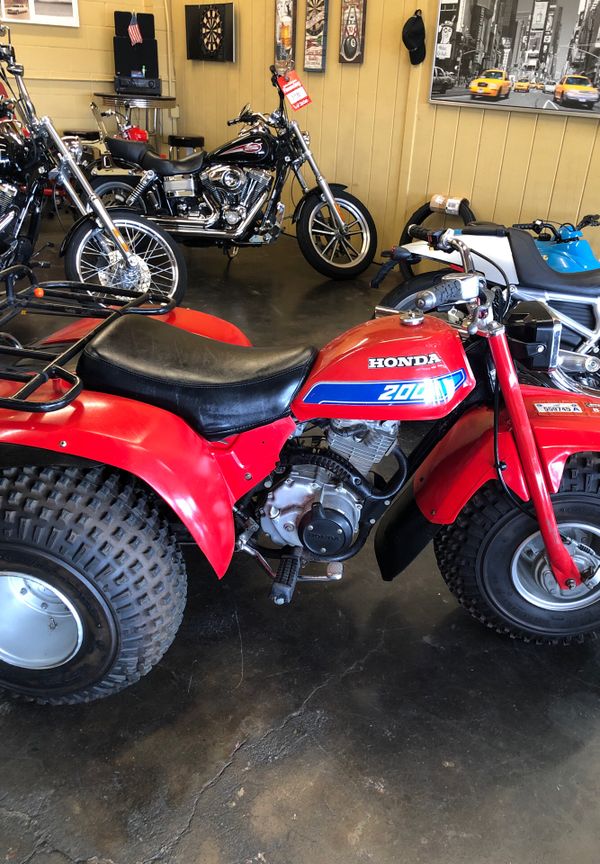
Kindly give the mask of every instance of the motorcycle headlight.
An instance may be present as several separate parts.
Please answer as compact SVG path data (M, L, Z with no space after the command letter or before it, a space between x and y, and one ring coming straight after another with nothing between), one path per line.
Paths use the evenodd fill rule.
M304 140L308 147L310 147L311 142L311 138L310 133L304 131L301 133Z

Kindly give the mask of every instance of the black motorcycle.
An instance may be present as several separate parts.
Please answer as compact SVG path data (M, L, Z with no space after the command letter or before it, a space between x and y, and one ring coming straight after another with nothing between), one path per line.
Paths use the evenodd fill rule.
M327 183L320 171L310 148L309 135L287 116L284 97L275 69L271 66L272 82L279 94L279 108L270 115L253 112L248 104L228 125L243 124L244 128L236 138L208 154L197 153L178 161L165 160L143 143L108 137L106 144L114 160L138 164L144 170L141 176L97 176L92 179L93 188L106 204L136 207L158 225L182 241L197 246L218 245L233 257L240 247L265 245L276 241L282 230L285 207L281 200L283 189L291 171L296 177L304 193L292 216L300 249L307 260L317 271L328 277L338 279L352 278L364 271L374 259L377 242L376 230L372 217L361 201L347 192L344 185ZM300 172L306 162L315 175L317 185L311 189Z
M94 294L102 295L104 289L143 292L153 289L169 299L181 300L187 282L185 262L178 246L166 232L139 214L125 209L109 211L96 194L78 164L81 159L78 140L62 140L49 117L38 118L25 84L23 66L17 65L8 27L0 25L0 36L8 40L0 43L0 77L14 98L4 103L0 115L0 268L31 261L40 232L42 212L48 191L58 188L67 196L80 216L62 242L60 253L65 259L65 271L68 279L89 284ZM7 73L13 77L17 92L13 92Z

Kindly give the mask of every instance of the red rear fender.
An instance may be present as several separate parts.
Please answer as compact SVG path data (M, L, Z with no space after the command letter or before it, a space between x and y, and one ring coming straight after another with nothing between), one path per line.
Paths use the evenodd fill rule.
M493 413L490 408L480 407L467 412L435 448L416 473L414 479L414 494L420 510L429 522L440 524L451 524L476 491L489 481L496 479L493 443ZM539 450L546 481L552 492L556 492L560 486L565 463L572 454L580 452L600 452L600 401L544 388L522 387L525 402ZM519 461L509 419L502 416L499 430L499 457L507 466L504 477L508 486L524 500L528 500L529 494Z
M239 328L227 321L205 313L181 307L177 307L165 315L151 317L196 334L224 342L246 346L252 344ZM89 333L91 329L99 323L99 319L86 318L80 320L76 320L50 335L43 340L43 344L50 344L76 341Z
M19 464L23 464L22 447L29 447L110 465L132 474L147 483L172 509L191 533L219 577L223 576L231 560L235 539L232 509L234 502L268 475L274 469L280 450L296 425L289 417L216 444L208 443L180 418L164 410L125 398L86 391L66 409L46 414L0 411L0 445L19 445ZM36 464L36 453L30 463ZM5 460L10 464L10 452Z

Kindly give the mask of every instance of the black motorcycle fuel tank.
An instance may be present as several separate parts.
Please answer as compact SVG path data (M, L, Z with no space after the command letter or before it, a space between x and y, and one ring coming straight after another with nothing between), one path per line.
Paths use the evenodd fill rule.
M239 165L254 165L269 168L274 166L276 144L271 135L265 132L252 131L247 133L243 133L230 142L222 145L208 154L206 162L211 163L215 162Z

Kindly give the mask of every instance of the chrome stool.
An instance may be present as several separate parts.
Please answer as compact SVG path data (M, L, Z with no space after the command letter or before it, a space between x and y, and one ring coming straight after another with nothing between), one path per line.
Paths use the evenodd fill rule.
M181 158L179 151L184 150L183 156L191 155L195 151L203 149L205 141L204 136L169 135L167 141L169 149L169 159L173 159L173 153L175 153L175 159Z

